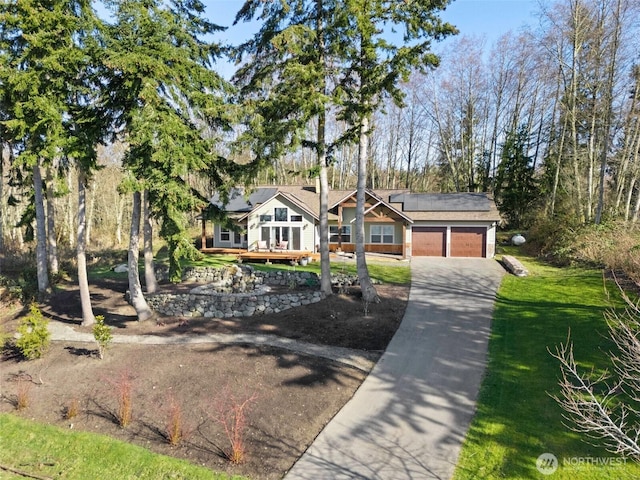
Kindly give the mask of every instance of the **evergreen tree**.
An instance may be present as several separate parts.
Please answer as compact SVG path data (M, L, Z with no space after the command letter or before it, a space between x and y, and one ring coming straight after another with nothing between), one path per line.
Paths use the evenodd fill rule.
M527 153L529 142L528 134L526 128L522 127L516 132L511 132L507 137L502 149L501 160L497 170L495 186L495 197L496 203L501 213L505 218L510 228L517 229L527 227L527 214L531 214L531 209L539 194L539 188L535 176L535 171L532 158Z
M454 27L442 21L436 14L447 6L449 0L416 0L405 2L389 0L343 0L336 14L340 15L339 25L343 25L343 33L340 37L340 84L343 97L339 118L346 120L352 126L346 135L359 143L357 201L355 233L357 269L364 300L370 302L378 300L377 293L369 277L365 256L365 239L364 219L368 153L367 148L370 142L372 116L387 96L399 105L403 104L404 93L400 88L400 81L407 81L411 72L437 66L439 59L430 49L432 41L441 39L456 32ZM389 33L397 31L404 32L400 38Z
M6 108L4 125L8 139L16 155L15 166L30 171L35 198L38 286L41 295L49 289L46 247L46 231L43 194L42 168L51 165L54 160L61 157L73 158L83 168L90 170L95 164L95 147L100 135L99 120L90 98L95 88L95 38L97 21L89 0L52 0L44 1L26 0L18 2L3 2L0 6L0 85ZM83 301L83 319L91 321L90 303ZM88 287L81 285L81 294L88 302Z
M318 176L320 181L319 204L319 237L321 260L321 289L327 296L332 293L330 278L328 223L328 168L333 147L327 140L326 127L328 110L335 102L335 84L332 80L332 64L335 58L336 38L341 31L334 21L337 0L301 0L279 1L247 0L237 15L235 22L262 19L263 25L253 38L237 48L236 53L239 63L247 56L248 60L238 71L235 78L241 89L241 95L246 108L246 132L240 140L242 145L248 145L254 155L254 160L247 173L272 165L284 154L301 146L311 149L316 154L316 165L309 174ZM315 129L310 127L315 121Z
M204 6L200 1L172 0L167 2L156 0L141 2L135 0L109 1L114 21L106 29L106 64L110 70L106 91L108 95L107 104L116 128L121 129L128 149L123 163L137 181L129 184L139 191L147 190L151 214L161 225L160 234L168 243L171 279L180 279L180 259L197 253L188 235L186 213L204 208L207 200L191 188L186 180L188 174L202 172L213 174L215 183L222 183L233 165L215 154L216 139L211 133L228 127L227 98L231 88L213 69L215 59L222 53L219 47L202 39L221 28L203 19Z

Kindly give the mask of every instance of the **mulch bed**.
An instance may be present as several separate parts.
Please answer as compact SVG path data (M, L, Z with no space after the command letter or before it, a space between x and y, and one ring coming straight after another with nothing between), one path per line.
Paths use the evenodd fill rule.
M0 412L15 411L17 380L27 378L30 384L31 405L19 415L64 427L98 432L138 444L157 452L179 457L210 468L257 479L277 479L283 476L326 424L351 397L366 376L363 372L328 360L267 347L211 344L177 346L113 344L102 361L98 359L95 344L56 342L42 359L26 362L6 351L2 359ZM169 335L208 333L266 333L318 344L333 345L382 353L401 321L408 298L409 286L378 285L377 289L382 301L371 307L366 316L357 288L314 304L274 314L243 318L218 319L163 317L144 323L136 322L134 311L124 300L125 279L103 281L90 285L94 313L104 315L116 334ZM219 419L231 399L239 402L248 397L255 397L249 404L246 433L246 457L243 463L234 466L223 456L229 444ZM42 307L46 316L81 329L79 295L74 285L66 285ZM124 374L132 379L133 422L126 428L121 428L116 422L118 381ZM186 439L174 448L168 444L166 431L169 406L173 400L179 403L185 417ZM18 320L15 312L6 307L0 309L0 320L5 331L13 330ZM64 412L75 400L80 406L79 415L65 420Z

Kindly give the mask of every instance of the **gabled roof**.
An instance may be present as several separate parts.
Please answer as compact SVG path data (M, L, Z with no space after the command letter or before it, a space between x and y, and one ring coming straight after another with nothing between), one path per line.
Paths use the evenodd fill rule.
M365 211L365 215L372 210L378 207L378 206L382 206L387 208L408 222L413 224L413 220L401 211L391 205L381 196L376 193L376 192L366 188L365 193L375 200L376 202L373 206L369 208ZM350 198L357 194L357 190L352 190L346 195L342 197L339 201L329 204L329 210L333 209Z
M210 203L228 212L240 213L243 212L250 212L256 206L273 197L278 192L278 188L273 187L267 188L259 188L252 191L247 195L244 189L240 188L233 188L229 193L229 198L227 204L223 203L223 199L219 192L215 193L210 200Z
M411 193L407 190L366 190L367 194L377 202L376 207L381 205L408 222L423 221L499 221L500 216L494 201L485 193ZM280 196L315 218L319 219L319 197L314 186L306 185L296 186L272 186L258 187L249 192L241 188L235 188L231 190L227 204L223 204L221 196L217 193L211 198L210 202L237 218L244 218L257 207L276 197ZM356 190L329 190L329 210L333 209L356 194Z
M287 200L298 208L311 216L316 220L318 220L318 215L314 212L303 202L294 195L290 193L282 191L276 191L275 194L263 201L258 204L253 208L240 217L239 220L242 220L246 217L257 207L265 204L278 197L281 197Z

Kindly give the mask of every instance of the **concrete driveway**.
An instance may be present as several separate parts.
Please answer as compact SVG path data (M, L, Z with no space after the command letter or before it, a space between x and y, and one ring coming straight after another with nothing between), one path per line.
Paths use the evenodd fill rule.
M486 363L487 346L495 296L504 272L496 261L487 259L412 258L412 282L408 307L400 327L382 357L353 397L324 429L286 476L285 480L312 479L384 479L448 479L452 476L463 440L475 410L475 402Z

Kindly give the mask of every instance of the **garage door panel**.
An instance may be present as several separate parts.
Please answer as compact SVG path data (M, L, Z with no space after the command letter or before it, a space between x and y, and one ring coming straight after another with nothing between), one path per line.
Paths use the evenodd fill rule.
M486 228L480 227L451 227L451 257L486 257Z
M435 256L442 257L446 256L446 227L412 227L412 256Z

